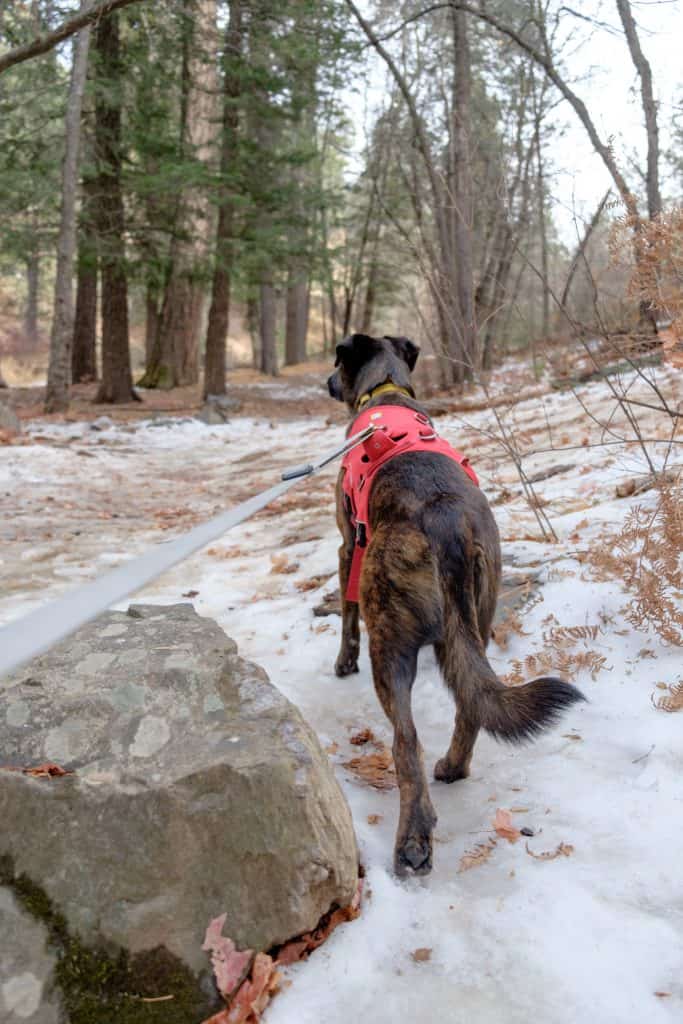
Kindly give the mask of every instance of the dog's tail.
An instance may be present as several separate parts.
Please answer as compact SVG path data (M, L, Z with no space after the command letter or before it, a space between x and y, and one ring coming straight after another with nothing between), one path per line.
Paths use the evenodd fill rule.
M523 743L531 740L542 731L556 723L563 711L575 703L586 699L576 687L556 677L546 676L537 678L520 686L507 687L498 679L482 648L481 641L461 624L456 630L447 629L448 641L444 648L442 667L446 681L454 691L456 701L468 717L479 724L496 739L512 743Z
M447 683L454 692L456 702L471 721L477 722L496 739L515 744L530 741L546 728L555 724L564 710L575 703L585 699L582 693L569 683L552 676L539 677L523 685L511 687L504 685L496 675L487 658L479 639L461 623L455 628L446 630L446 640L441 653L442 670Z

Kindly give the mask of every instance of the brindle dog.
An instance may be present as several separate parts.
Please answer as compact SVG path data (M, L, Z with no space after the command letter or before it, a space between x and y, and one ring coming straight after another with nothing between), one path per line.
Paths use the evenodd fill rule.
M360 609L367 627L375 691L394 729L393 753L400 792L400 816L393 857L396 873L428 874L432 866L432 834L437 818L430 798L420 745L411 712L411 695L420 647L433 644L440 670L457 703L457 719L448 751L435 765L434 778L447 784L468 776L474 744L481 726L499 740L515 743L526 741L554 722L563 709L584 697L573 685L548 676L511 689L500 683L484 652L490 636L501 575L500 539L495 521L485 496L456 462L441 454L408 452L393 458L379 470L372 486L369 514L371 533L360 580ZM336 347L336 370L328 380L329 395L347 404L353 415L361 398L371 396L365 407L399 404L422 412L409 380L420 349L404 337L375 338L355 333ZM337 485L337 521L344 540L339 550L339 573L342 601L342 641L335 668L338 677L358 671L359 635L359 605L345 598L354 545L354 534L341 485L343 469ZM404 390L384 390L373 398L373 390L388 382Z

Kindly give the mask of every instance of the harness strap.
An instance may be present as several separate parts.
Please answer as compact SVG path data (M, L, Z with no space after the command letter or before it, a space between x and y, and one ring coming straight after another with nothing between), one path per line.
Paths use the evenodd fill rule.
M459 464L474 484L478 487L478 479L467 458L437 434L431 422L425 414L404 406L393 405L385 406L380 405L364 410L355 420L354 429L372 424L375 428L374 433L360 445L345 455L342 464L345 471L342 484L352 525L356 532L352 562L345 597L347 601L357 602L359 598L359 586L364 555L371 538L369 519L369 504L374 478L381 467L397 455L422 451L444 455Z

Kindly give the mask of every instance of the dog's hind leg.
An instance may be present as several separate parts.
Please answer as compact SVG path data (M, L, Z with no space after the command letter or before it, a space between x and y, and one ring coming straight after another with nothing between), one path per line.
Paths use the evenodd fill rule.
M449 747L445 755L436 762L434 769L434 778L438 781L450 783L467 778L470 772L470 765L473 751L481 724L476 715L471 713L473 709L459 704L457 710L454 729Z
M441 616L440 597L435 578L434 565L429 545L419 532L409 526L378 527L369 546L361 584L362 609L368 630L374 685L380 701L394 728L393 753L400 794L400 815L394 854L394 866L397 874L427 874L432 868L432 833L437 820L430 798L422 753L412 715L411 692L415 678L419 648L439 634Z
M394 853L394 869L398 875L405 875L411 871L420 875L430 873L432 866L432 832L437 819L429 794L422 753L413 718L411 704L411 692L416 673L417 661L417 649L402 649L394 646L394 637L389 644L380 634L379 638L370 636L370 651L375 689L394 730L393 753L400 795L400 814Z
M450 597L446 604L447 631L451 638L449 643L435 644L435 653L443 674L455 697L457 706L455 724L450 744L445 756L437 761L433 772L436 780L451 783L468 777L473 750L482 723L471 678L467 678L470 666L460 642L465 638L461 635L455 641L453 635L468 627L460 620ZM472 635L470 642L485 649L490 633L497 595L497 576L489 570L481 550L475 550L471 563L471 572L467 572L467 563L462 567L464 610Z

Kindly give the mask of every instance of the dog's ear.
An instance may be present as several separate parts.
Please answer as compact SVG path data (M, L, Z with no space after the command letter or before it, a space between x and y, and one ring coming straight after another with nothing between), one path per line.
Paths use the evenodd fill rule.
M390 341L396 352L407 364L411 373L416 364L420 349L415 343L406 337L400 336L385 336L388 341Z
M363 363L370 354L375 344L375 340L370 336L363 334L354 334L349 336L336 346L336 356L335 367L341 364L348 365L352 363L359 365Z

